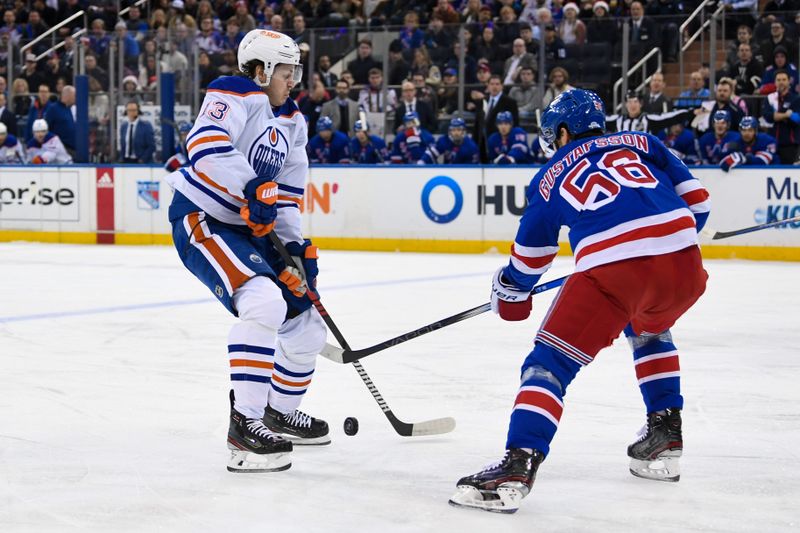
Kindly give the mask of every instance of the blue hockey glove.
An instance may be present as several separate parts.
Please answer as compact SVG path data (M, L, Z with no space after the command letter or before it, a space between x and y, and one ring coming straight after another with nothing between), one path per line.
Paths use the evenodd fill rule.
M504 274L505 267L502 267L495 272L492 284L491 303L491 307L493 312L500 315L501 318L508 321L520 321L528 318L532 309L532 299L529 291L521 291L515 287L505 279Z
M312 244L311 240L306 239L303 243L295 242L290 242L286 244L286 248L290 255L295 259L295 263L299 266L302 275L308 286L312 287L316 287L316 279L319 273L318 266L318 248Z
M241 207L240 212L241 217L251 229L254 235L258 237L263 237L273 230L277 212L278 184L266 179L255 178L248 182L244 190L247 205Z
M722 159L720 163L720 167L723 171L727 172L732 169L746 161L744 154L740 152L733 152Z

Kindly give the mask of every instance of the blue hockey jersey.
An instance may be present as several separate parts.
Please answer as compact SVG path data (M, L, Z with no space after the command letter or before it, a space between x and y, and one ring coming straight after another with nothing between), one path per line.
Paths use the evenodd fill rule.
M780 163L776 150L777 142L775 138L765 133L757 133L757 134L752 144L746 144L739 133L737 133L738 151L742 153L745 157L745 163L742 165L761 166Z
M416 164L424 155L429 146L433 146L435 142L431 133L426 130L419 128L403 129L395 138L391 158L392 163L401 164Z
M533 162L528 145L527 134L522 128L513 127L508 136L504 138L498 131L489 136L487 141L490 161L500 164L507 163L529 164ZM509 161L509 157L513 159Z
M348 137L343 133L339 131L332 131L333 134L328 142L324 141L320 135L318 134L311 138L307 146L309 160L311 163L324 164L335 164L339 163L346 164L350 164L350 146Z
M704 164L719 164L722 159L730 153L738 151L738 132L728 131L723 138L718 139L713 131L707 131L699 140L701 156Z
M643 132L622 132L574 141L559 149L549 163L541 168L532 181L527 192L528 202L512 247L509 265L505 269L505 278L522 291L531 290L544 272L548 270L558 250L558 237L561 226L569 226L569 241L575 257L577 271L584 271L597 266L635 257L659 255L677 251L697 244L697 232L704 224L709 212L708 194L702 185L674 155L654 136Z
M461 145L455 145L448 135L442 135L434 145L429 146L422 159L427 164L437 164L440 154L443 158L442 164L479 164L479 154L478 147L471 137L466 136Z
M388 162L389 157L385 141L381 137L374 135L369 135L367 145L362 145L356 136L350 140L350 149L352 162L360 164L380 164Z
M659 131L657 136L667 148L687 165L695 165L703 163L700 154L700 149L698 140L694 134L690 129L685 129L677 136L669 134L666 130Z

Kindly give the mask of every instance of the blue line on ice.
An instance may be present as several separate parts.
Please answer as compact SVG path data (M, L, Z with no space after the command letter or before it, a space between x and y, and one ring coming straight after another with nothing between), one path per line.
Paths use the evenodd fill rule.
M213 298L195 299L171 301L129 305L103 307L80 310L54 312L46 313L0 317L0 324L15 322L42 320L94 315L118 312L135 311L158 308L193 305L216 302ZM462 278L484 276L488 279L491 274L486 272L459 274L379 281L364 283L354 283L323 288L323 294L332 291L370 287L448 280Z

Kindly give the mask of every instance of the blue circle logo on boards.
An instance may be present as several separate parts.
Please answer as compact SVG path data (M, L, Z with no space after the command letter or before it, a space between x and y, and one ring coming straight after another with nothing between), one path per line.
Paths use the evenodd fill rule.
M435 223L443 224L448 223L455 219L460 213L463 206L463 194L461 189L455 180L447 176L436 176L425 184L421 196L422 209L426 216ZM446 187L452 191L455 200L453 207L449 213L438 213L434 211L430 204L430 196L433 190L441 186Z

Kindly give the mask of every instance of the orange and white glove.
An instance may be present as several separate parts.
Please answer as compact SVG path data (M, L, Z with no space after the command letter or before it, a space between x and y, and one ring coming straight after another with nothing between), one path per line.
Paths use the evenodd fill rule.
M240 211L240 215L250 228L256 237L263 237L273 230L277 213L278 184L271 181L253 179L245 187L245 196L247 200L247 205L241 207Z
M278 276L279 281L286 285L293 295L299 298L305 295L307 288L306 283L300 270L294 267L286 267Z
M40 155L36 155L31 159L31 163L34 164L45 164L46 162Z

